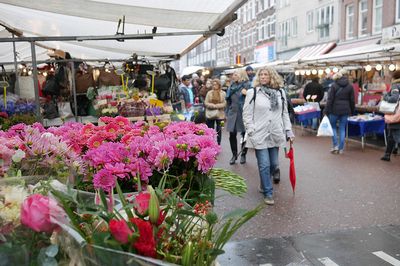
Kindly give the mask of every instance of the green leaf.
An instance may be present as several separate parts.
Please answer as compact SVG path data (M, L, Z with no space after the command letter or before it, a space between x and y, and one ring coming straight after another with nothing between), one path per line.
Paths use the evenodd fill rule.
M127 203L125 198L122 192L120 185L116 181L116 186L117 192L123 206L125 211L126 211L127 214L130 219L133 218L133 213L132 213L130 208L128 206L127 208Z
M241 209L236 209L228 213L223 216L222 220L233 218L240 216L246 215L244 214L249 210Z

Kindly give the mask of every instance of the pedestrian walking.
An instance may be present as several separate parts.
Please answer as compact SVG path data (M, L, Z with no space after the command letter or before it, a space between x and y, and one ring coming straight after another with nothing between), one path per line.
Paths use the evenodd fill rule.
M396 152L397 154L396 144L400 143L400 120L396 123L391 123L387 124L388 131L387 140L387 144L384 156L380 160L386 161L390 161L390 157L396 148ZM384 96L384 100L390 103L397 103L400 99L400 70L397 70L392 74L391 91Z
M335 81L332 85L328 93L327 104L325 110L325 114L328 115L333 131L332 142L332 146L331 153L336 153L343 154L346 132L347 119L350 115L354 114L355 108L355 103L353 86L349 83L348 76L348 70L342 69L332 77ZM339 125L339 139L338 141L337 126L337 122Z
M222 133L221 129L222 127L222 122L225 118L225 112L224 110L226 106L226 94L223 90L219 79L212 79L212 89L207 94L205 99L206 117L206 123L208 127L214 129L216 124L217 138L218 145L222 144L221 143Z
M243 139L245 134L245 129L242 116L243 110L243 106L245 98L249 83L248 82L248 78L245 71L238 70L233 73L232 78L231 84L227 91L226 95L227 107L227 131L230 133L229 137L230 145L232 153L232 157L229 163L234 165L238 156L237 133L240 132ZM242 148L240 162L242 164L246 163L246 158L247 148Z
M264 202L269 205L274 205L273 192L273 188L271 180L272 173L279 167L278 156L278 151L280 146L284 146L287 140L294 141L294 136L288 113L286 95L283 89L283 80L273 68L267 67L259 70L256 75L254 83L254 89L250 89L247 93L243 113L243 119L247 134L246 147L255 149L261 184L261 190L264 195Z

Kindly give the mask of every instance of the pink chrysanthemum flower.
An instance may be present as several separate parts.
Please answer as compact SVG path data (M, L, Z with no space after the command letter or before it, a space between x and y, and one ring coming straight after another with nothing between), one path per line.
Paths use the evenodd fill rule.
M217 154L215 150L211 148L203 148L196 156L196 158L198 162L198 170L204 173L208 172L214 165L216 161L216 156Z
M93 180L94 187L97 189L102 189L107 192L110 192L115 186L116 179L109 170L105 169L102 169L94 175Z

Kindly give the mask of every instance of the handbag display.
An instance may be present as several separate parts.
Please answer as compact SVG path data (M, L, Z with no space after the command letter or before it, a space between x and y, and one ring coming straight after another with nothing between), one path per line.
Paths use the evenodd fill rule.
M119 76L115 73L115 69L112 68L111 70L107 71L105 71L107 70L103 68L101 69L100 70L100 75L99 73L98 81L99 87L106 86L118 86L122 84L121 77Z
M399 101L398 101L395 103L390 103L384 100L382 100L379 105L379 112L386 114L395 114L397 109L398 109L399 103Z
M89 87L95 87L95 82L93 77L92 70L89 68L88 72L77 72L75 77L76 93L86 93Z

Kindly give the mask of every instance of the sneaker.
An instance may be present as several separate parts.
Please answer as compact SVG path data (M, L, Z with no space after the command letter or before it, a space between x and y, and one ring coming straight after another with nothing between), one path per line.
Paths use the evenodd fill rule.
M337 146L333 148L329 151L333 154L337 154L339 152L339 148Z
M272 196L267 196L263 198L265 199L264 200L265 204L270 205L274 205L274 198L273 200Z
M343 154L344 151L343 150L339 150L338 152L339 154Z
M273 180L274 184L279 184L280 180L280 169L278 168L276 169L275 170L272 176L273 176Z

